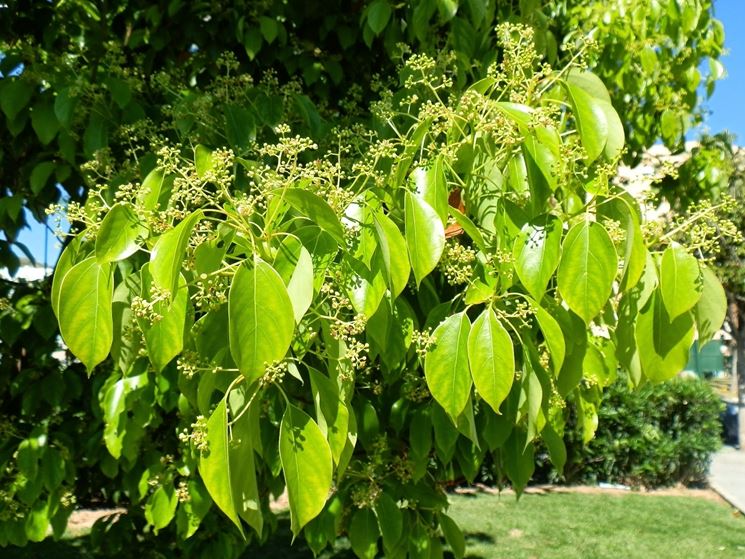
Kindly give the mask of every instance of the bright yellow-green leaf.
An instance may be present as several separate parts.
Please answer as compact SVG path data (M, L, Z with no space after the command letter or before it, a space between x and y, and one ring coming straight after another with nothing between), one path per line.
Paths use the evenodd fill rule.
M351 279L350 285L347 286L346 293L355 311L369 318L375 314L386 292L386 282L384 276L382 259L378 257L371 260L371 267L366 266L364 262L356 258L350 257L345 262L345 268Z
M561 220L551 215L545 215L537 218L524 225L513 246L513 258L516 272L525 289L539 302L543 297L548 282L553 275L559 262L562 232L562 224Z
M449 209L448 196L448 192L442 156L436 158L428 168L418 167L413 170L411 174L414 182L415 192L437 212L437 213L445 226Z
M160 236L153 247L150 256L150 272L154 285L161 289L170 292L171 297L175 296L177 288L183 260L193 228L202 217L202 211L196 211L188 216L175 227Z
M155 302L153 310L162 318L152 323L143 318L138 320L145 339L148 357L157 372L161 372L170 361L183 350L183 345L187 306L189 294L187 285L184 277L180 276L177 290L173 299ZM148 299L153 278L149 275L149 265L145 264L141 271L142 298Z
M344 229L337 215L324 199L309 191L299 188L291 188L284 191L283 195L286 202L296 210L305 216L333 237L340 246L345 247Z
M100 265L93 256L74 266L65 274L59 291L58 312L61 333L64 341L71 351L86 367L90 373L94 367L105 359L109 352L113 339L113 327L112 304L113 285L110 264Z
M266 366L283 359L289 349L294 331L294 310L282 278L269 264L256 257L252 267L241 266L236 272L231 285L228 302L229 308L229 334L230 352L239 369L250 384L264 373Z
M407 191L405 199L405 236L411 263L417 285L434 269L438 262L444 249L445 241L444 227L439 217L433 208L422 198Z
M212 156L212 150L203 145L199 144L194 148L195 158L195 168L199 178L204 178L213 168L214 163Z
M51 294L51 303L53 311L59 320L59 295L64 277L77 262L80 255L82 241L83 239L82 235L77 235L62 252L55 267L54 275L52 283Z
M289 501L292 533L296 536L307 523L319 514L323 508L331 488L332 480L332 454L326 439L317 424L302 410L289 404L281 420L279 450Z
M162 485L155 490L148 500L144 508L145 519L155 528L155 532L167 526L171 521L175 515L176 509L178 502L178 497L172 485Z
M694 323L690 312L685 312L672 321L662 299L658 288L638 315L635 333L640 362L644 375L650 380L657 382L668 380L683 370L688 361L690 348L694 338Z
M259 428L259 417L257 413L252 413L253 408L237 417L230 431L232 437L229 444L229 463L233 500L238 516L249 524L259 536L263 533L264 522L256 473L254 457L255 446L261 442L255 434ZM254 397L257 387L247 390L242 399L239 413L243 411L244 399ZM257 397L251 404L256 409L260 404ZM239 391L234 390L231 396Z
M121 379L109 386L104 395L103 401L104 427L104 442L110 454L117 459L121 457L124 440L127 434L126 427L126 422L121 421L121 415L125 413L127 396L146 387L149 381L147 374L143 373Z
M514 379L515 367L512 339L499 321L491 308L487 308L479 316L472 325L468 339L468 357L474 384L483 400L490 405L495 412L499 413L499 407L510 391Z
M591 72L573 70L568 73L566 80L571 95L579 90L585 93L592 100L593 112L597 107L604 115L607 128L607 136L602 150L607 159L612 160L621 154L625 141L625 134L622 122L612 104L610 96L601 79ZM584 146L584 137L582 141ZM575 104L575 112L577 107Z
M660 266L660 290L664 304L671 320L676 318L694 307L700 298L703 290L703 280L697 259L680 246L669 246L663 253Z
M550 352L550 357L554 371L558 376L563 364L566 352L566 345L563 333L559 324L550 313L543 308L537 305L533 305L533 310L546 343Z
M571 228L565 239L557 275L558 289L568 306L588 324L605 305L609 298L617 271L617 258L614 246L606 230L597 222L584 221Z
M722 286L715 274L708 267L701 265L703 284L702 295L693 310L695 318L698 335L698 343L700 348L707 343L721 327L726 316L727 310L727 300L726 295Z
M480 231L470 218L455 208L449 206L448 210L449 214L453 217L455 221L473 241L477 247L483 251L487 251L487 245Z
M295 236L288 236L283 239L275 257L274 267L286 284L288 294L292 303L295 320L298 324L312 303L314 286L314 274L312 258L309 252Z
M100 264L122 260L135 253L139 248L141 239L147 234L147 230L141 223L130 206L126 204L120 203L112 207L103 220L96 238L96 258Z
M378 246L384 265L385 278L394 299L405 289L411 271L409 263L407 247L405 240L399 229L391 219L382 212L375 212L374 217L375 229L378 241Z
M451 417L455 421L467 404L470 395L472 383L468 360L468 342L471 324L464 311L449 317L436 328L433 334L436 341L434 345L427 353L424 367L427 384L433 397Z
M213 412L207 422L207 435L208 451L202 452L199 462L199 472L207 490L215 503L237 527L242 534L243 528L238 513L234 497L230 463L227 408L226 402L223 398Z
M159 168L155 168L148 174L142 182L137 198L138 205L147 210L154 210L158 208L161 197L167 196L170 191L174 178L167 176L163 170Z
M308 368L313 396L319 427L326 437L333 456L334 462L338 464L347 442L349 422L349 411L342 398L337 382L311 367Z

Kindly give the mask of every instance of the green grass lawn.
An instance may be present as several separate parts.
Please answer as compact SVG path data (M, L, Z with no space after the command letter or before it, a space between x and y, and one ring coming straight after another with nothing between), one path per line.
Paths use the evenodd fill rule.
M471 559L705 559L740 559L745 557L745 519L733 515L730 507L697 497L653 496L638 494L603 494L557 493L553 494L529 494L516 502L512 495L456 495L451 498L451 513L464 529L468 543L467 556ZM50 559L94 558L86 548L86 537L57 543L47 542L31 545L23 549L0 549L2 559ZM301 541L290 547L289 521L280 522L280 531L264 548L247 550L244 559L302 559L313 556ZM345 559L353 557L345 541L340 539L336 551L323 554L324 559Z

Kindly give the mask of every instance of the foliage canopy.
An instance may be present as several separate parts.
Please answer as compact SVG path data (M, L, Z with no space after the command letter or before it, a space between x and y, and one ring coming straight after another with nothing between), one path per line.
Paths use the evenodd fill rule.
M276 523L268 501L287 488L294 535L302 533L316 553L345 532L358 556L441 556L441 534L459 556L463 537L447 513L446 485L457 479L472 480L488 452L499 474L521 491L534 469L533 445L542 438L559 470L567 457L561 437L569 406L579 415L585 440L593 437L603 388L623 365L635 384L669 379L683 367L695 332L708 332L721 315L715 290L699 288L709 269L663 233L645 225L640 204L611 181L630 137L629 157L670 127L635 123L635 103L649 96L683 122L696 117L696 87L681 101L679 72L655 78L658 89L615 83L626 94L611 96L601 78L618 61L620 28L627 23L640 42L669 37L654 53L686 69L721 51L721 31L706 2L693 2L694 12L674 1L605 12L569 2L504 4L424 1L398 7L377 0L352 9L313 10L304 3L270 3L248 10L173 2L161 7L124 3L110 14L103 5L80 1L18 11L16 33L31 20L65 21L41 37L7 42L2 71L24 68L1 81L9 158L23 162L6 199L38 209L59 197L52 184L60 182L72 198L66 210L77 230L57 263L50 300L67 347L93 375L105 453L98 464L120 494L142 512L147 529L181 536L187 554L236 553L248 538L263 542ZM23 433L24 460L11 461L9 501L20 511L39 509L32 523L17 513L2 519L0 543L42 538L53 512L70 513L65 485L29 481L54 444ZM581 22L617 21L600 45L555 26L574 29ZM3 224L11 239L22 220L18 209ZM626 51L621 64L633 66L637 51ZM686 127L662 134L674 144ZM200 528L215 538L193 537ZM100 528L113 535L118 523Z

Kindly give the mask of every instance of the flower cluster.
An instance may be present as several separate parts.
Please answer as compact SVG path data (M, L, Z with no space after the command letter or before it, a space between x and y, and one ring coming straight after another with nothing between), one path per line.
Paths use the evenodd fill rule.
M191 424L190 429L185 429L178 434L179 440L184 443L193 445L196 450L203 454L207 453L209 449L209 446L207 438L207 418L203 415L198 415L195 421Z
M460 285L468 282L471 278L473 267L473 263L476 258L476 253L473 249L458 242L447 242L445 250L440 260L439 265L450 285Z

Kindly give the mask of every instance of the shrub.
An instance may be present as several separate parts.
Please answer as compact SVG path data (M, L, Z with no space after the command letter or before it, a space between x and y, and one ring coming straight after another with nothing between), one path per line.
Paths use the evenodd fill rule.
M580 428L573 422L564 433L569 457L563 478L570 483L594 483L601 482L620 483L651 488L678 484L697 485L705 482L712 453L721 445L721 426L719 420L722 404L718 397L706 382L696 379L677 379L661 384L648 384L635 391L629 391L624 377L620 377L605 393L599 413L599 426L595 438L586 445L582 445Z

